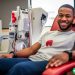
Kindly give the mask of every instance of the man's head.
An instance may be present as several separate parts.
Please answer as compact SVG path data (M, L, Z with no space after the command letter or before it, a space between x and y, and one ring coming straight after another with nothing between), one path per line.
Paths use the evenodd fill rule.
M66 4L64 5L63 5L59 8L58 13L58 22L59 26L62 31L66 31L71 29L72 24L74 16L74 8L70 5Z

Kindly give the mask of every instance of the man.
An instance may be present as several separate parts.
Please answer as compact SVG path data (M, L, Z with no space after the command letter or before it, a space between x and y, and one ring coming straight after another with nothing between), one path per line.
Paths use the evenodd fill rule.
M66 4L64 5L63 5L59 8L58 13L58 22L60 29L61 30L55 31L51 31L47 32L41 36L40 37L39 41L35 43L35 44L28 48L26 48L17 52L15 52L8 54L1 54L0 57L1 57L0 62L0 72L4 72L5 74L6 75L41 75L44 70L50 67L56 67L61 65L67 62L73 58L70 58L69 56L73 57L72 56L72 54L74 58L75 54L75 52L72 53L74 54L70 53L74 45L74 40L75 42L74 36L75 38L75 32L71 30L73 20L74 16L74 8L70 5ZM17 57L18 58L13 58L13 57Z

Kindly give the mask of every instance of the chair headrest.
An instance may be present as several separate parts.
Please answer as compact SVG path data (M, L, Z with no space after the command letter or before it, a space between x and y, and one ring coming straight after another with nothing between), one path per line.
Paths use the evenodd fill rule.
M56 16L53 22L51 29L51 31L58 30L60 29L57 21L58 21L58 17Z

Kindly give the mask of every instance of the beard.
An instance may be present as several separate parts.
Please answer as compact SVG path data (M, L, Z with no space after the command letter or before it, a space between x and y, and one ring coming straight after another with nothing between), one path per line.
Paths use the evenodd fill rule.
M61 27L61 25L59 25L63 22L58 21L59 28L63 31L65 31L69 29L72 25L72 22L66 23L69 25L65 28Z

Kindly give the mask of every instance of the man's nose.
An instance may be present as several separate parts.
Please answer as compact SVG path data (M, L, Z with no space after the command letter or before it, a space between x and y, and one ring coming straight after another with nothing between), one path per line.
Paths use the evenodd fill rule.
M64 15L62 18L63 21L67 20L67 19Z

